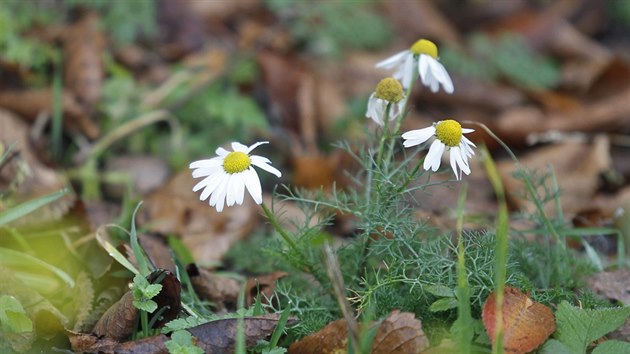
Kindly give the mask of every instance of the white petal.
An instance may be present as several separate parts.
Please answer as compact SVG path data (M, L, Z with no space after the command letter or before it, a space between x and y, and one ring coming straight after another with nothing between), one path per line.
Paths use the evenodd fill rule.
M241 173L239 173L234 175L234 182L233 180L235 191L235 198L236 204L240 205L242 204L244 199L245 179L244 175Z
M233 142L232 141L231 146L233 150L233 151L246 152L247 152L248 147L247 146L237 142Z
M225 149L221 147L218 147L215 151L215 153L221 157L223 157L227 156L230 152Z
M458 149L455 153L455 158L459 167L463 173L464 172L467 176L471 172L470 168L468 164L466 156Z
M453 171L455 175L457 180L460 180L460 176L458 173L457 165L456 160L456 156L455 149L459 149L458 147L454 147L450 149L450 164Z
M428 85L426 80L428 75L429 64L428 62L431 57L423 54L424 55L420 55L419 59L418 72L421 79L424 85Z
M230 174L228 178L227 188L226 199L226 205L229 207L233 206L236 200L236 191L237 193L236 185L235 181L238 174Z
M407 147L418 145L426 141L435 134L435 127L431 126L426 128L415 130L409 131L402 134L402 138L406 140L403 143L404 146Z
M221 165L223 160L221 157L213 157L213 158L195 161L191 163L190 162L189 169L202 168L214 166Z
M474 147L476 147L476 145L474 143L464 136L462 136L462 142L463 142L468 145L470 145Z
M398 65L405 57L409 52L409 50L404 50L376 64L375 67L379 68L383 68L390 69Z
M409 88L415 74L414 69L414 65L415 59L413 55L409 55L405 61L403 66L399 70L399 75L401 78L403 88Z
M215 190L212 194L209 200L209 204L216 207L217 211L220 212L223 210L224 201L227 193L227 184L229 180L227 174L218 184Z
M454 92L454 89L452 81L448 73L442 64L438 61L430 57L429 63L431 72L435 79L441 83L444 88L444 91L449 94Z
M259 146L264 144L268 144L270 142L266 141L261 141L263 142L258 142L252 145L245 151L243 151L249 154L252 151Z
M370 118L378 124L378 125L383 126L383 122L381 118L382 112L381 114L381 109L379 109L381 105L378 101L383 101L375 97L375 92L374 94L373 92L368 101L368 106L366 114L366 117Z
M222 165L219 164L219 165L211 167L206 167L200 168L193 170L192 175L193 178L196 178L208 176L218 171L223 169Z
M462 133L465 134L470 133L475 131L474 129L466 128L462 128Z
M207 180L208 180L205 188L200 195L199 199L202 200L206 200L217 188L220 184L220 183L223 178L227 178L227 175L223 172L219 172L207 178Z
M440 165L441 161L441 157L445 149L445 145L440 141L437 138L431 145L428 153L423 164L423 168L428 171L429 167L433 172L437 171Z
M255 155L253 155L250 157L252 165L256 166L262 169L279 177L282 175L280 171L269 164L265 160L269 161L268 159Z
M262 204L262 189L259 178L257 174L254 169L250 167L249 169L243 172L243 176L245 181L245 185L249 193L257 204Z

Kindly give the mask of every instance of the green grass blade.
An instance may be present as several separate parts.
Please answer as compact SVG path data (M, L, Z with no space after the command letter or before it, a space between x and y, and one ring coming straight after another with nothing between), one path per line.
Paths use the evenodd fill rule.
M74 287L74 280L64 271L54 266L28 254L5 248L0 248L0 264L4 267L16 270L19 269L25 269L37 274L41 273L42 271L51 273L60 279L70 287Z
M54 201L65 195L68 191L67 189L63 189L63 190L28 201L20 204L5 211L0 214L0 226L5 225L30 213L37 209Z

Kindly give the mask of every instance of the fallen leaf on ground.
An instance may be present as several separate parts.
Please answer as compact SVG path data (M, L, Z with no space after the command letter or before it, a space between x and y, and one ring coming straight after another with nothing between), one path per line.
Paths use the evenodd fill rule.
M238 295L241 289L239 281L233 278L216 274L210 270L202 267L198 267L194 264L187 266L187 271L196 294L202 299L212 302L217 313L224 313L236 307Z
M261 303L267 304L269 299L273 296L275 290L276 282L289 274L285 272L279 271L269 274L254 276L248 279L246 285L246 302L247 306L251 306L255 302L258 294L260 294Z
M76 96L77 101L87 112L91 112L100 101L104 74L103 56L105 47L105 39L100 28L99 18L96 13L88 12L83 15L80 20L75 23L64 32L64 86Z
M145 199L145 203L138 215L138 224L144 226L151 231L166 235L171 234L176 234L181 236L183 242L191 252L197 263L202 265L215 264L221 261L224 255L232 245L242 239L250 233L256 225L257 219L257 205L252 201L250 196L246 195L243 205L227 208L220 213L206 203L198 200L198 195L192 192L192 188L196 183L189 170L184 170L178 174L165 185L152 193Z
M121 341L127 339L132 334L137 321L138 313L138 309L133 306L133 294L129 291L124 294L122 298L108 309L99 320L92 331L97 337L103 337L112 339L117 341Z
M524 354L532 351L544 343L547 339L556 329L556 323L555 318L551 310L546 306L533 301L526 295L516 288L508 286L505 289L502 314L500 314L503 327L503 340L505 353L512 354ZM497 325L496 302L496 295L493 291L487 299L483 307L482 316L483 322L489 337L494 346Z
M77 352L130 354L134 353L153 354L164 354L168 353L164 343L171 339L167 336L162 334L137 340L119 343L109 338L103 338L87 334L80 334L68 331L73 350ZM213 321L188 329L191 334L196 345L201 348L207 353L216 354L229 354L234 353L236 345L236 335L240 319L232 318ZM244 332L246 347L251 348L261 340L268 338L273 332L280 316L276 314L264 315L266 316L245 317L242 324ZM297 321L293 318L289 318L286 325L294 325Z
M421 321L416 319L414 313L402 312L395 310L381 323L372 343L371 353L376 354L403 354L420 353L429 348L429 342L427 337L423 331Z
M380 324L372 343L371 354L423 353L430 346L427 338L422 329L421 322L417 319L413 313L402 312L395 310ZM347 334L348 330L347 322L344 318L330 323L319 331L301 339L290 346L288 352L296 354L308 354L345 352L348 344Z
M588 279L588 286L593 292L612 302L619 302L625 306L630 306L630 270L623 268L612 271L606 271L595 274ZM630 337L630 317L622 326L607 336L611 339L626 340Z
M560 199L563 210L569 214L577 212L591 206L593 198L599 186L600 174L610 168L611 164L609 153L609 144L607 138L603 135L596 138L593 144L569 141L536 149L520 158L521 165L531 171L536 171L538 175L549 172L549 166L553 166L553 172L561 190ZM512 160L505 160L498 163L497 167L505 185L510 203L519 209L525 210L531 213L536 212L533 204L520 197L525 194L525 186L523 182L514 178L512 174L518 169ZM547 212L555 212L553 203L547 203Z
M15 198L18 202L32 199L56 192L67 186L68 182L60 173L41 162L29 141L29 130L28 125L12 113L0 109L0 144L6 147L12 145L16 153L0 170L0 190L9 191L15 187ZM48 220L57 220L67 213L75 202L75 194L68 193L52 203L43 207L28 215L15 221L13 225L29 223L35 220L42 222ZM0 204L0 212L4 208Z
M6 91L0 92L0 106L17 114L22 118L33 123L43 111L52 116L52 104L54 96L52 89L43 89L41 90L15 91ZM62 94L63 125L65 130L71 133L80 133L91 139L95 139L99 137L100 133L100 127L94 122L89 117L73 95L65 91Z

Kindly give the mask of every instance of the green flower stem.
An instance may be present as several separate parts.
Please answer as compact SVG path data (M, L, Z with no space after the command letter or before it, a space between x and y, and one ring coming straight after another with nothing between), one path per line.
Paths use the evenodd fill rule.
M291 235L289 235L279 223L275 217L275 216L267 206L262 202L261 206L267 218L274 228L292 250L300 254L300 256L304 256L303 255L296 243L293 239Z
M413 179L420 168L424 161L424 159L419 159L411 173L408 176L403 184L398 188L398 192L403 192L405 189Z
M382 158L385 144L385 141L391 137L391 134L389 130L389 118L388 120L392 104L391 102L387 104L385 112L383 119L384 123L382 135L379 144L376 157L376 161L375 161L377 165L384 161Z
M390 140L387 153L385 157L384 161L388 161L392 159L394 147L396 143L397 137L401 127L402 121L406 115L407 109L409 102L411 92L416 80L417 75L413 75L409 86L406 90L405 94L406 100L402 110L396 119L394 129L389 136ZM414 64L414 72L418 71L417 70L417 60Z
M296 253L301 260L303 260L302 265L302 271L312 274L321 284L325 284L325 276L322 276L322 272L314 267L313 264L308 262L309 256L300 249L298 245L290 234L280 225L272 211L262 202L261 206L267 218L274 228L286 243L291 250Z

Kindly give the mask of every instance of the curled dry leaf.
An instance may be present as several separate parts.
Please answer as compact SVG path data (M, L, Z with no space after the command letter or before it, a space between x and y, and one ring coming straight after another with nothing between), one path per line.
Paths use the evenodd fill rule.
M552 312L547 306L533 301L526 295L516 288L507 286L505 289L502 314L500 315L503 326L503 340L505 353L510 354L524 354L532 351L544 343L551 334L555 331L556 327L555 317ZM495 340L497 322L496 309L496 295L493 291L484 303L482 314L482 318L484 326L493 345Z
M600 272L592 276L588 279L588 285L591 290L602 297L608 299L612 302L618 302L626 306L630 306L630 270L623 268L613 271ZM627 340L630 336L630 317L622 326L606 336L610 339Z
M270 274L255 276L248 279L246 285L246 300L247 306L251 306L256 300L258 294L260 294L261 301L266 304L268 299L270 299L275 290L276 281L288 275L288 273L279 271Z
M16 91L6 91L0 93L0 106L17 114L21 117L33 123L42 112L46 112L50 116L52 113L52 104L54 97L52 89L44 89L42 90ZM65 130L71 133L77 132L91 139L96 139L100 134L100 128L96 123L91 120L82 107L76 100L71 93L63 91L62 96L63 124Z
M133 332L138 316L138 309L133 306L133 294L129 291L127 291L120 300L112 305L103 315L96 324L92 332L95 336L110 338L117 341L121 341L128 338Z
M148 276L149 282L162 284L162 289L153 299L157 304L159 309L167 308L161 314L157 311L150 315L150 317L159 313L162 318L155 322L154 328L158 328L170 321L177 318L181 310L181 286L180 282L175 274L167 270L161 269L157 269ZM157 281L161 278L161 281Z
M65 63L64 84L67 89L74 94L78 102L87 112L91 112L100 100L104 75L103 60L103 53L105 45L105 39L99 27L99 19L97 14L89 12L83 15L81 19L67 29L64 33L64 57Z
M421 322L417 319L413 313L402 312L395 310L380 324L373 341L371 353L376 354L421 353L429 348L429 343L427 338L422 329ZM347 338L348 328L346 319L341 319L330 323L321 330L306 337L292 344L289 348L289 353L300 354L307 354L345 352L348 343Z
M256 205L249 196L245 196L245 201L243 205L226 208L222 213L218 213L205 202L200 202L192 191L192 187L196 184L189 170L185 170L178 174L167 184L149 195L145 200L145 207L141 209L138 218L138 224L145 225L151 231L163 234L176 234L181 236L183 242L192 253L197 263L208 264L218 263L233 244L249 234L256 225L257 218Z
M214 305L218 313L223 313L232 308L237 304L237 298L241 288L239 281L235 279L215 274L211 271L205 268L200 268L193 264L187 266L187 272L197 295L202 299L211 301Z

